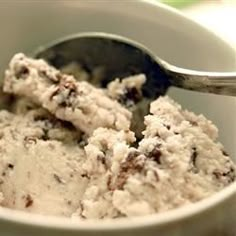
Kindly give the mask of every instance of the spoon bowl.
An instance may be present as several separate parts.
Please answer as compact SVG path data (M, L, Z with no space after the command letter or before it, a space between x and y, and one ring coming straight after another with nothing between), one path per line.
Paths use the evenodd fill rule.
M39 48L33 55L37 58L42 58L59 70L72 63L77 63L89 74L93 72L96 68L100 68L102 71L102 75L98 84L102 87L106 87L107 83L116 78L121 78L136 74L143 73L147 76L148 79L143 88L143 93L144 97L154 99L160 95L164 95L170 84L162 66L161 62L157 63L157 60L153 54L146 48L140 44L121 36L104 33L82 33L63 38L53 42L48 45Z
M177 67L170 64L152 54L152 52L144 46L132 40L116 35L104 33L91 32L89 33L82 33L63 38L44 46L40 47L33 55L37 58L42 58L55 67L60 69L72 63L78 63L87 73L92 73L96 68L100 68L103 72L99 82L100 87L105 87L107 83L116 78L121 78L135 74L144 73L147 77L147 81L143 89L143 94L145 98L154 99L161 95L164 95L170 86L174 86L186 89L210 93L229 95L236 96L236 73L224 72L225 73L213 72L204 72L189 70Z

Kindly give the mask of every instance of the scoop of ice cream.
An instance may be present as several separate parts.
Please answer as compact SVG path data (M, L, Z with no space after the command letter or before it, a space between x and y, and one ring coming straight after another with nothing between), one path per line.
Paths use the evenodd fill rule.
M112 141L114 137L121 135L115 131L102 130L94 133L93 140L97 140L96 135L100 137L100 142L96 142L97 155L102 153L103 163L108 163L101 173L96 176L97 184L88 187L81 203L83 207L78 210L83 218L101 218L128 217L151 214L164 211L196 202L213 194L231 183L235 180L235 166L229 157L225 152L222 145L216 141L218 135L216 127L202 115L198 116L190 112L183 110L180 105L176 103L168 97L161 97L151 104L151 114L145 117L146 128L144 132L144 137L140 142L137 149L126 145L117 153L113 152L122 142ZM103 150L104 146L100 144L102 137L108 142L105 147L109 146L110 139L111 141L110 148ZM113 136L109 134L113 132Z
M28 58L23 54L16 54L10 62L9 68L6 72L4 83L4 91L10 93L30 98L33 101L46 109L60 119L71 122L74 126L86 133L91 134L97 127L105 127L114 128L120 130L128 130L130 125L131 113L126 109L122 107L119 103L108 98L103 90L96 88L84 81L80 82L76 81L73 76L63 74L54 68L50 66L43 60L36 60Z
M107 88L108 94L112 99L116 100L123 105L127 107L131 107L135 105L137 103L142 100L142 88L146 81L146 76L143 74L138 74L140 75L132 76L128 77L121 80L119 79L118 78L108 84Z
M128 191L131 197L131 201L127 201L127 207L131 206L132 198L138 199L146 201L153 212L159 212L163 211L198 201L215 193L235 180L235 166L229 157L225 152L222 145L216 141L218 135L216 127L202 115L198 116L190 112L183 110L180 105L167 97L161 97L153 102L150 109L151 114L145 117L146 128L144 132L144 138L139 144L138 150L147 157L144 167L140 173L130 176L124 186Z
M119 174L120 164L128 153L131 145L135 140L134 133L130 131L117 131L112 129L102 128L98 128L88 140L88 144L85 148L85 152L87 157L86 161L83 165L83 169L86 170L89 179L89 183L84 195L80 202L80 206L74 215L84 218L94 218L98 219L107 218L114 218L120 216L119 211L114 207L112 202L113 188L113 180Z
M72 216L82 219L99 219L138 216L152 214L194 203L213 194L233 182L236 174L235 165L225 151L222 145L217 141L218 131L214 125L202 115L197 115L184 109L178 104L168 97L161 97L151 103L150 112L144 119L145 128L143 132L144 136L140 142L136 142L134 133L129 128L131 113L119 103L110 98L119 100L120 96L127 95L127 89L138 89L137 95L141 96L141 87L145 80L144 76L133 77L111 83L107 91L95 88L86 82L78 82L72 77L61 73L48 65L44 61L30 59L19 53L12 59L4 81L4 91L25 97L19 99L12 108L12 113L2 110L0 116L0 202L3 206L47 215Z
M143 87L146 82L147 78L144 74L135 75L120 79L116 79L108 84L107 89L107 93L109 97L118 101L122 105L132 112L131 128L135 133L137 138L140 139L142 138L142 132L145 128L144 123L144 116L148 114L149 110L150 100L143 96Z
M11 208L47 215L70 216L78 206L78 201L81 197L87 185L88 180L83 177L83 172L81 165L85 158L85 154L83 149L76 145L76 140L80 138L80 135L62 125L60 121L50 120L50 115L46 115L47 112L38 111L34 111L24 115L18 115L12 114L6 111L0 111L0 130L1 134L0 145L0 181L1 183L0 188L3 195L2 205Z

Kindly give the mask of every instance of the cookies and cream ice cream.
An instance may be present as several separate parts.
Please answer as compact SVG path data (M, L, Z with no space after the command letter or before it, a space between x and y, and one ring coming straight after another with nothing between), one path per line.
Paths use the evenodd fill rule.
M5 75L4 84L4 92L18 97L9 109L0 111L0 178L1 206L46 215L73 217L80 219L100 219L139 216L152 214L194 203L213 194L228 185L235 180L235 165L225 151L222 145L217 141L218 131L214 125L202 115L197 115L183 109L169 97L160 97L151 103L149 114L144 117L144 125L143 138L136 142L134 126L131 126L132 120L132 114L136 109L136 104L142 102L142 86L146 81L145 75L138 75L127 78L115 80L109 84L107 89L94 88L89 82L76 80L73 76L64 74L52 67L42 60L35 60L27 57L23 54L17 54L12 59Z

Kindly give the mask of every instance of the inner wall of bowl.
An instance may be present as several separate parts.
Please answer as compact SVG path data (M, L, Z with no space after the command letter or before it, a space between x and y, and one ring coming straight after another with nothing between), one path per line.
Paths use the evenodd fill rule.
M1 67L7 63L12 54L19 51L30 52L39 46L66 35L87 31L101 31L123 35L138 41L144 44L156 53L156 55L175 65L189 68L203 70L224 71L235 69L235 55L228 46L223 43L211 34L195 24L165 9L148 4L141 1L115 1L111 4L106 1L92 1L59 1L55 5L53 1L29 1L25 2L11 1L5 1L1 3L0 12L1 19L0 23L1 29L0 42L2 46L0 62Z
M5 1L1 3L0 12L0 24L1 30L0 41L1 45L0 72L3 72L9 60L14 53L19 52L31 52L39 46L66 35L80 32L99 31L113 33L125 36L144 44L148 47L161 58L175 65L187 68L212 71L231 71L235 69L235 54L228 46L208 32L195 24L168 10L140 1L115 1L111 4L106 1L92 1L59 1L55 4L49 1L29 1L25 2L9 1ZM235 98L203 94L172 88L169 93L173 97L185 107L198 113L202 113L212 120L220 129L220 138L227 150L231 155L236 157L236 151L234 145L236 130L236 123L234 116L236 109L236 102Z

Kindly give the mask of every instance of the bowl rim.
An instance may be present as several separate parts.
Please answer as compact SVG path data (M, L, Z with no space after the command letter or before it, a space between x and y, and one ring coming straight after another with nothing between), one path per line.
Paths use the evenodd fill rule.
M152 5L153 7L157 7L161 8L167 12L169 12L181 18L190 24L194 25L200 29L200 28L216 39L226 47L227 47L233 51L234 52L236 52L236 49L228 42L218 34L215 33L215 32L203 25L193 19L192 19L183 12L182 12L179 10L166 4L159 2L155 0L138 0L138 1L143 3Z
M74 218L61 217L51 216L47 216L26 212L4 208L0 208L0 220L16 225L20 225L37 227L47 229L63 230L72 231L104 231L116 231L123 230L138 229L148 227L155 225L162 226L182 221L183 219L194 217L203 213L210 210L226 201L232 197L236 197L235 195L236 189L236 181L228 186L216 193L198 202L192 204L186 205L177 209L170 210L162 213L158 213L150 215L135 217L127 219L127 218L108 219L100 220L82 220Z
M195 203L165 212L145 216L130 218L128 221L127 218L122 219L102 220L88 220L82 221L77 219L71 218L39 215L5 208L0 208L0 221L4 221L12 224L37 227L48 229L64 230L71 231L117 231L127 229L138 229L155 225L162 226L168 224L173 223L192 217L196 216L221 204L232 197L236 194L236 181L213 195ZM142 4L149 4L154 6L152 7L160 8L168 14L173 14L194 25L199 28L203 29L227 46L231 49L231 46L219 36L215 34L201 25L195 22L177 10L166 5L153 0L138 0Z

